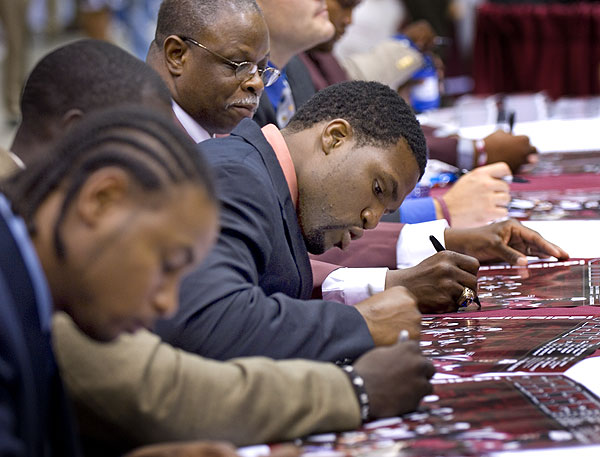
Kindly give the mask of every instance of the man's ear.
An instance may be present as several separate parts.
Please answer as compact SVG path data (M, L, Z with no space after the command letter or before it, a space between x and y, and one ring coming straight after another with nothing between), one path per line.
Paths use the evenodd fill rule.
M108 214L109 214L117 208L127 204L133 196L131 177L122 169L118 167L105 167L91 174L86 180L76 198L75 207L78 216L87 226L95 226Z
M165 40L163 46L163 52L167 69L172 76L181 76L185 62L188 57L189 48L185 42L178 36L174 35L170 35Z
M81 109L75 108L69 110L61 117L61 134L63 134L67 131L83 117L84 113Z
M338 149L347 141L352 138L353 134L352 126L344 119L335 119L328 122L323 129L321 137L322 147L323 150L326 155Z

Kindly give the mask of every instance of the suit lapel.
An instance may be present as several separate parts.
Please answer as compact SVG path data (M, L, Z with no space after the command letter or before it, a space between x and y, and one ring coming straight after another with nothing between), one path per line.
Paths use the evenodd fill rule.
M299 298L310 298L312 291L312 273L309 258L297 218L296 211L290 194L288 185L275 153L258 126L252 120L244 120L232 133L242 137L258 151L265 165L277 194L285 225L286 237L291 248L301 279Z

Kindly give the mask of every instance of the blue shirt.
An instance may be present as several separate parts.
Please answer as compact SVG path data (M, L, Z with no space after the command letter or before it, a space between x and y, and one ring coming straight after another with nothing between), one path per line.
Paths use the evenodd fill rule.
M431 221L437 219L433 198L429 197L420 198L408 199L404 201L399 210L400 212L400 222L405 223L411 223L411 224Z

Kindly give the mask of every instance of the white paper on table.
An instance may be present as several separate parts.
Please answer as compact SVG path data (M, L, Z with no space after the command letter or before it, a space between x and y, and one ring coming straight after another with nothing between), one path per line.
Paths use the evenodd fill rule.
M581 384L596 395L600 397L600 376L597 375L600 373L600 357L589 357L583 360L582 360L566 370L564 374L573 380Z
M600 137L598 133L600 129L600 117L581 119L570 119L566 120L558 119L516 123L513 129L514 135L527 135L530 139L531 144L537 148L539 153L600 151ZM459 128L458 133L461 137L475 140L484 138L499 129L497 125L485 125L481 126Z
M558 221L522 221L524 225L536 231L549 241L559 246L567 252L573 258L593 258L600 257L600 220L560 220Z

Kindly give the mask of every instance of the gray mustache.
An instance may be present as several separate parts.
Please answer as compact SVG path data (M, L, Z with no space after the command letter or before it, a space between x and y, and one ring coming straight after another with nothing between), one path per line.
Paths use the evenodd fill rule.
M232 101L226 105L226 109L236 105L255 105L258 107L260 98L256 96L248 96L247 98Z

